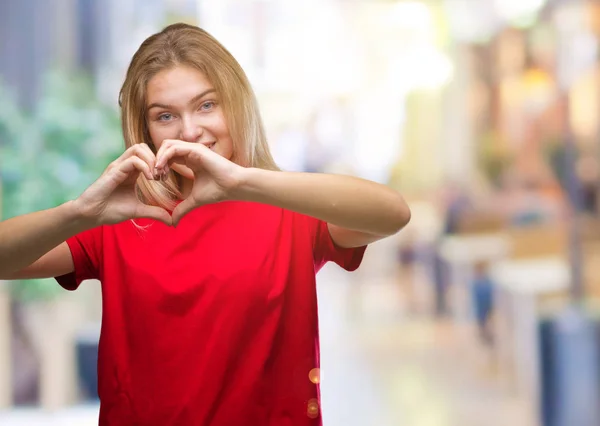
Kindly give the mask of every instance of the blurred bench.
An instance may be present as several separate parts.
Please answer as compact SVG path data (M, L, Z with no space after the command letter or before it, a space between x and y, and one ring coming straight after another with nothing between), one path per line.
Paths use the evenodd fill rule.
M552 258L560 258L567 262L568 246L568 232L565 227L553 224L522 228L498 228L503 222L495 217L490 219L480 218L465 232L447 236L442 239L438 248L439 254L449 267L450 283L449 296L453 314L456 319L471 318L470 286L475 266L481 262L491 266L499 262L516 262L520 260ZM595 259L600 260L600 243L594 251ZM600 289L600 274L587 274L597 277L598 283L597 288ZM595 270L600 271L600 266L596 266Z

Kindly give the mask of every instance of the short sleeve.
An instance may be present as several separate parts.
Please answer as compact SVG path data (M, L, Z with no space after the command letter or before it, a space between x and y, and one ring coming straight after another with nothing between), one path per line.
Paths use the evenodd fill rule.
M332 261L347 271L354 271L360 266L367 246L356 247L352 248L343 248L336 245L332 239L326 222L321 220L311 218L313 221L311 225L313 232L313 251L316 271L320 270L328 261Z
M76 290L83 281L90 279L100 279L100 261L102 254L102 243L103 227L98 227L73 236L66 241L70 249L74 265L74 272L54 278L64 288L68 290Z

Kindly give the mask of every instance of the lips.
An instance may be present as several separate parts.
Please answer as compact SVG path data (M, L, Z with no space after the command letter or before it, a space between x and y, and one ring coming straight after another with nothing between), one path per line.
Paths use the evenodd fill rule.
M213 142L211 143L203 144L207 147L212 150L214 147L216 143L217 142Z

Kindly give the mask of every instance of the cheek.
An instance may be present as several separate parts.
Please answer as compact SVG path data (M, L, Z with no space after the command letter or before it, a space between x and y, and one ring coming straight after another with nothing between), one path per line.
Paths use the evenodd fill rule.
M154 126L149 126L149 135L152 142L158 151L162 143L166 139L175 139L173 138L170 130L165 127L161 128Z
M219 139L221 142L223 149L223 150L225 154L226 152L227 156L230 156L233 150L233 142L230 134L227 129L228 128L222 128L219 137Z
M230 133L228 127L227 122L223 114L221 113L215 116L214 126L215 132L218 132L218 137L223 139L230 138Z
M226 141L230 143L231 143L231 135L228 128L227 124L223 121L219 123L218 130L218 136L222 141Z

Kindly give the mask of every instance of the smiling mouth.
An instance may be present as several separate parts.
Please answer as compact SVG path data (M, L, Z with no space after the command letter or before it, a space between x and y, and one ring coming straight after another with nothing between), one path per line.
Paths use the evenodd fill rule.
M212 150L214 147L216 143L217 142L215 142L205 145L210 149Z

